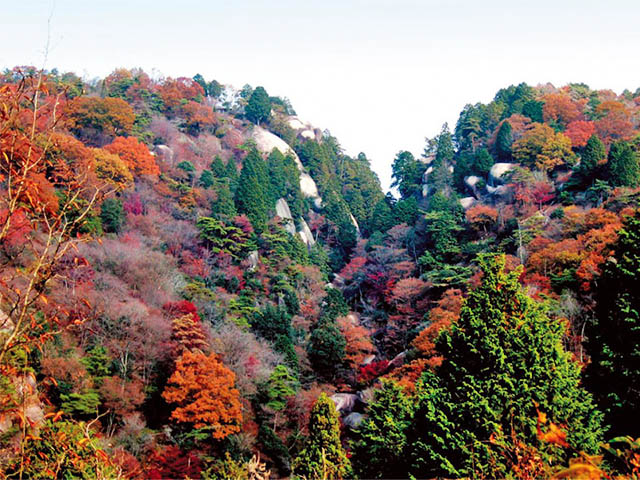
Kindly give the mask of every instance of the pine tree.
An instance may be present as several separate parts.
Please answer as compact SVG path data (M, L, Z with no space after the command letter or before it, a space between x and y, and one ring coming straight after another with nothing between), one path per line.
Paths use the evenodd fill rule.
M413 474L420 477L433 476L476 476L505 477L510 467L502 451L497 450L491 440L496 437L509 438L515 433L517 439L546 453L553 451L555 461L567 461L566 455L555 446L540 443L536 435L537 409L558 425L566 426L568 443L578 451L595 452L601 437L601 414L595 409L591 396L580 385L580 367L563 347L565 328L562 323L547 316L544 305L536 302L524 294L518 280L521 269L505 273L505 256L479 257L483 275L482 284L469 295L462 308L459 321L437 339L437 350L445 358L435 374L427 373L419 387L418 401L411 434Z
M513 139L512 132L512 126L508 121L504 121L500 127L497 134L495 146L495 152L498 159L503 162L509 161L511 160Z
M625 435L640 436L640 419L637 414L640 409L640 215L627 219L614 246L615 255L604 264L602 275L597 279L596 298L596 321L587 329L588 341L587 346L591 361L587 369L587 384L594 393L599 404L605 411L607 423L611 425L610 436Z
M117 198L109 198L103 201L101 208L100 217L102 222L102 226L105 232L119 233L124 222L124 213L122 201Z
M309 434L304 448L294 460L293 465L293 472L294 476L310 479L344 479L352 477L352 468L340 441L339 417L334 404L323 392L312 409L309 421Z
M393 182L391 186L397 188L403 198L409 198L420 194L422 187L422 179L426 166L414 158L413 154L407 151L400 151L395 158L392 167L392 174Z
M234 168L232 173L234 177L237 172L235 169L234 161L232 159L228 160L227 166L226 167L219 155L217 155L211 163L210 168L216 178L220 179L224 177L229 176L229 172L227 169L229 163L231 163Z
M287 406L287 401L290 397L294 396L296 392L297 382L296 378L292 376L287 367L283 365L277 365L269 377L268 383L269 382L267 395L268 399L267 407L277 412L281 411Z
M361 478L406 478L408 468L406 454L408 445L406 433L411 423L413 414L413 402L404 392L403 388L392 382L384 381L382 388L375 390L375 400L367 407L367 417L358 428L355 434L356 438L352 445L354 454L354 468Z
M598 175L599 167L600 163L606 158L606 149L604 145L597 135L594 134L590 137L581 153L581 159L576 173L582 185L587 185L593 183Z
M216 179L214 175L211 170L203 170L203 171L200 176L199 181L200 185L206 189L210 188L216 183Z
M638 158L628 142L622 141L617 141L611 145L606 166L609 185L616 186L637 187L640 182L640 167L638 163Z
M260 123L268 120L271 113L271 103L268 95L264 87L258 86L252 93L245 108L245 114L248 120L259 125Z
M268 213L270 205L268 204L269 194L269 179L266 165L260 154L255 148L251 148L243 163L243 167L238 181L238 185L235 196L236 207L240 213L245 213L249 218L257 234L259 234L265 229L268 218Z
M309 358L315 370L326 376L334 376L336 369L344 362L345 354L346 341L335 321L325 320L321 320L311 333L308 350Z
M473 167L474 172L480 175L485 176L488 174L495 161L486 148L481 148L478 152L475 157Z
M222 183L217 186L216 191L217 198L211 202L211 213L213 217L222 220L229 220L236 216L237 212L232 194L228 184Z

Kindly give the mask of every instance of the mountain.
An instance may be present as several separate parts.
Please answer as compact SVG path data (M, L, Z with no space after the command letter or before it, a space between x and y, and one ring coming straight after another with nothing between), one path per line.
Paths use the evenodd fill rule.
M638 397L636 352L638 247L636 243L640 176L637 153L640 92L593 91L583 84L508 87L499 91L491 103L466 106L452 132L445 124L420 156L401 150L393 161L393 184L401 197L385 194L365 155L345 156L337 139L299 119L288 99L270 96L263 87L236 89L202 77L153 79L141 70L120 70L89 84L74 74L22 67L4 72L0 80L0 226L0 425L2 470L13 476L112 478L350 478L512 476L520 478L602 472L633 473L636 445L630 440L617 451L601 447L613 435L640 436L632 416Z

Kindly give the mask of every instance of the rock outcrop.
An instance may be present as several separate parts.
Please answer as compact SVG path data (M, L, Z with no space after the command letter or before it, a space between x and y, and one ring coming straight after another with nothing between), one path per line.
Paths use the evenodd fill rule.
M512 163L499 163L494 164L491 168L489 174L489 183L491 186L495 186L504 182L503 175L504 175L515 167L516 165Z
M298 233L302 240L308 247L312 247L316 243L310 228L304 218L300 218L300 229Z
M352 412L343 419L343 424L352 429L357 429L365 418L363 414L356 412Z
M296 231L295 226L291 212L288 204L284 198L279 198L276 203L276 212L277 216L283 220L283 226L286 231L295 236Z
M335 404L337 410L342 414L348 414L355 410L364 408L364 403L359 395L355 394L347 393L336 393L330 397Z
M316 129L308 122L304 122L296 116L292 116L287 119L287 124L294 130L295 130L299 137L304 139L308 139L317 140L319 136Z
M475 204L476 200L474 197L464 197L459 200L460 203L465 210L469 208Z
M251 138L254 140L259 151L268 154L275 148L285 155L288 154L292 155L300 174L300 186L302 194L306 197L312 198L317 208L322 207L322 200L320 197L316 183L305 170L298 156L286 142L274 134L258 126L254 126L251 132Z

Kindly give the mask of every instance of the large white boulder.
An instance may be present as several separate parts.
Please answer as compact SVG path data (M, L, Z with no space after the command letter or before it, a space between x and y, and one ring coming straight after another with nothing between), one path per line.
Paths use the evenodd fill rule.
M298 234L302 240L308 247L312 247L316 243L312 233L306 221L302 217L300 220L300 229L298 232Z
M306 197L312 198L317 208L321 207L322 203L316 183L305 171L300 159L290 146L283 140L274 134L258 126L254 126L251 132L251 138L254 140L259 151L267 154L271 153L274 148L278 150L285 155L289 154L293 157L300 174L300 185L302 194Z
M473 176L468 176L464 178L464 181L466 185L473 189L474 189L477 184L482 180L480 177L472 175Z
M486 188L488 193L492 195L500 195L498 196L504 195L508 193L509 189L506 185L500 185L496 187L490 186L492 185L487 185Z
M350 218L352 222L356 229L358 237L360 236L361 232L357 221L355 217L350 212Z
M283 220L283 226L285 230L293 235L296 233L295 226L291 212L287 202L284 198L279 198L276 203L276 215Z
M494 164L491 168L489 174L490 183L493 185L504 182L504 180L502 177L508 172L514 168L515 168L516 164L512 163L500 162Z
M330 397L335 404L337 410L342 414L349 414L355 409L362 406L363 402L359 396L355 394L345 393L336 393Z
M155 146L154 151L155 154L160 157L160 159L167 162L171 164L173 163L174 152L170 147L166 145L161 144Z
M249 271L253 271L257 268L259 260L259 254L257 250L250 252L247 258L249 265Z
M316 139L316 133L314 127L310 123L302 121L299 117L293 116L287 118L287 124L298 133L299 136L306 139Z
M469 208L475 204L476 200L474 197L464 197L459 200L460 203L465 210Z

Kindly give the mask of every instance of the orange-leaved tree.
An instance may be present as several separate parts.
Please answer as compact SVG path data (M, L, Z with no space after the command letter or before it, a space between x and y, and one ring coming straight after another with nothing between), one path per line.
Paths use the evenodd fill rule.
M160 173L154 157L150 152L146 145L134 137L116 137L111 144L105 146L104 149L111 153L116 154L120 157L134 174L141 175L155 175Z
M215 354L206 355L202 353L196 353L185 351L177 361L174 373L168 380L168 384L162 395L167 402L176 406L171 415L172 419L179 423L186 423L191 424L198 429L211 429L213 438L219 440L225 438L229 435L240 431L242 415L239 391L235 387L235 374L223 365Z

